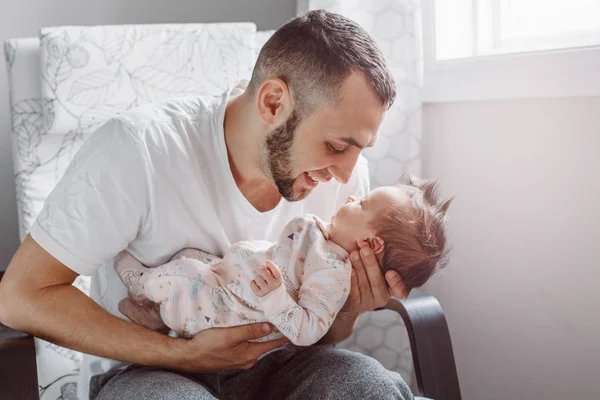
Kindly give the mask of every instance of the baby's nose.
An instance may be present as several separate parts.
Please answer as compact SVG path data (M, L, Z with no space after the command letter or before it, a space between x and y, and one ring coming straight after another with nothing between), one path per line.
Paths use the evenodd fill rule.
M346 203L354 202L358 200L357 199L355 196L349 196L347 199Z

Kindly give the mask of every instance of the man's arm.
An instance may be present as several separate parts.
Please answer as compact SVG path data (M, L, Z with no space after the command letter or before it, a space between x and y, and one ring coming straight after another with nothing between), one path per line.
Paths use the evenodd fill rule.
M336 344L348 338L353 333L359 314L355 313L340 312L337 316L332 325L327 333L318 343L321 344L327 344L331 345Z
M269 325L259 324L203 331L191 340L169 337L111 315L71 284L78 275L49 254L28 235L12 260L0 284L0 321L11 328L31 334L68 348L104 357L152 366L178 369L193 372L207 372L238 368L249 368L262 353L285 344L285 339L263 343L247 343L247 340L259 338L269 333L272 329Z

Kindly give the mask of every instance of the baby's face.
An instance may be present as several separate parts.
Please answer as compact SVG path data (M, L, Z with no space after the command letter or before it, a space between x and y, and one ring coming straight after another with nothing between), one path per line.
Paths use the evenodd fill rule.
M405 187L387 186L383 186L371 191L367 196L362 199L358 199L354 196L350 196L344 205L340 207L332 219L331 224L334 229L347 235L350 234L358 240L364 240L371 238L377 234L374 229L373 224L378 216L383 212L389 210L393 207L401 206L410 200L409 195Z

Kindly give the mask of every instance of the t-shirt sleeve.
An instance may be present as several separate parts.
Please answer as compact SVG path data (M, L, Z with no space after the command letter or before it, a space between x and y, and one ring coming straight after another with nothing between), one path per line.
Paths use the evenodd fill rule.
M135 238L148 212L149 205L148 176L143 147L135 132L121 119L113 119L106 123L88 138L74 157L62 178L46 200L42 210L30 230L30 234L37 243L61 262L74 271L82 275L93 275L99 267L113 258Z

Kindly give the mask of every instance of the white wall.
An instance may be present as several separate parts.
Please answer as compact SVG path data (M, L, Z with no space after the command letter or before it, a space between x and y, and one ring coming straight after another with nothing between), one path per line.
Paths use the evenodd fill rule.
M295 16L296 0L221 0L217 1L199 0L42 0L0 0L0 44L8 38L17 37L36 36L40 27L62 25L92 25L103 24L191 22L255 22L260 30L275 29ZM18 247L18 225L12 162L6 64L2 55L0 63L0 270L4 270Z
M454 249L452 260L446 271L432 279L427 289L440 300L447 315L454 346L463 397L468 400L600 398L600 288L600 264L597 251L600 247L600 98L572 98L551 100L524 100L425 105L423 139L424 175L441 178L443 194L457 196L450 210L450 234Z

